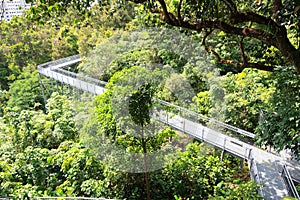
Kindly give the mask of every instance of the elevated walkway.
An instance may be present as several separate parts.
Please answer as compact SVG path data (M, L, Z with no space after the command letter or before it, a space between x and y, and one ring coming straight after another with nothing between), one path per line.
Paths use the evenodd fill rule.
M284 172L285 161L281 157L257 148L248 142L242 141L244 139L254 138L254 134L248 132L238 128L210 118L206 117L185 109L160 100L156 100L159 104L161 108L157 108L153 115L154 118L168 125L173 128L191 136L198 140L202 141L247 161L250 171L251 178L261 185L259 193L266 199L280 199L285 196L293 195L290 191L292 186L286 181L288 176ZM51 62L46 63L38 66L38 72L40 74L83 91L84 91L94 94L102 94L105 90L105 82L64 70L62 68L76 63L81 61L79 55L66 58ZM237 135L239 139L232 137Z

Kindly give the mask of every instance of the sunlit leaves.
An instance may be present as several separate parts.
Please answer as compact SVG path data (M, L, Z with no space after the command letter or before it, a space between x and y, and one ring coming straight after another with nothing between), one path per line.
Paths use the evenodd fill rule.
M233 125L252 132L254 131L258 124L259 116L260 111L264 109L268 104L273 92L272 87L272 82L269 77L270 73L261 71L244 69L241 73L234 75L229 73L224 79L223 85L226 92L225 96L226 110L226 122Z

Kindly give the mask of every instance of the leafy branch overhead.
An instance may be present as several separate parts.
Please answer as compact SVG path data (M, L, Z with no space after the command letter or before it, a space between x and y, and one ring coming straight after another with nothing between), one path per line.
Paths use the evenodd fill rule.
M274 66L285 65L294 66L298 74L300 73L300 51L299 47L300 31L300 0L258 0L254 1L240 0L171 0L142 0L110 1L104 0L98 2L98 9L107 16L117 16L121 19L129 17L118 12L129 8L131 15L135 15L137 20L142 20L141 24L153 25L150 21L156 18L155 16L148 17L151 15L158 15L162 21L171 26L193 31L197 33L202 33L201 37L202 43L207 51L215 56L217 63L227 66L235 66L238 72L245 68L255 68L268 71L273 71ZM33 0L33 5L27 15L30 19L43 23L52 21L58 26L63 16L67 13L72 13L75 15L74 20L78 22L81 17L93 16L92 5L96 2L88 0L81 1L75 0L52 1L46 0ZM223 45L220 50L216 44ZM210 39L214 41L211 45Z
M269 71L273 70L273 63L265 59L261 59L255 62L251 62L252 59L245 52L245 47L250 41L244 39L249 38L257 41L256 46L264 46L264 49L272 47L279 51L283 59L284 65L292 65L296 68L298 73L300 73L299 29L300 27L300 0L295 0L291 1L277 0L268 1L266 0L248 1L220 0L213 1L209 0L175 0L171 1L165 0L132 0L133 2L146 4L152 13L159 13L163 21L172 26L180 27L199 32L204 30L205 34L202 43L205 47L205 49L215 55L219 63L228 64L243 68L250 67ZM218 31L221 31L228 35L235 36L234 39L239 45L240 53L241 57L238 61L233 59L224 59L220 54L215 51L206 43L206 39L213 33Z

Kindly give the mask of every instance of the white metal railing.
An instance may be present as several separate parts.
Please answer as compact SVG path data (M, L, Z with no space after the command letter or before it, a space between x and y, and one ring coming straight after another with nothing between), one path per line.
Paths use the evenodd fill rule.
M74 55L76 56L72 56L54 61L52 61L42 64L37 67L40 74L41 73L49 77L50 76L52 77L50 78L55 78L54 76L56 73L64 75L84 81L90 83L100 86L104 86L108 83L106 82L89 77L77 73L71 72L60 68L64 67L78 63L81 61L80 56L81 55Z
M104 92L104 87L107 83L96 79L79 74L62 69L64 67L75 64L81 61L79 55L77 55L55 61L49 62L38 66L38 72L43 75L47 77L51 78L57 81L79 89L85 91L95 94L100 94Z
M237 156L244 159L248 159L248 153L250 150L249 145L236 139L209 128L204 125L200 124L197 120L193 121L182 116L163 110L159 110L158 111L156 107L154 113L152 117L157 120L168 125L169 126L191 136L196 139L210 144L222 150L224 150Z
M155 101L159 102L161 105L166 106L170 108L174 108L180 116L184 117L184 114L191 116L194 120L197 120L197 122L200 122L200 120L204 122L212 124L218 126L218 127L226 129L245 136L249 138L254 138L255 136L254 134L244 130L238 128L230 125L223 122L221 122L212 118L207 117L198 113L191 111L187 109L170 103L159 99L155 99Z
M286 183L287 187L288 185L288 190L291 196L292 196L300 200L300 197L297 191L293 181L289 172L286 165L283 165L282 173L281 174Z
M53 61L51 61L38 65L38 70L42 68L51 67L51 70L54 69L65 66L69 66L79 62L81 61L80 55L78 54L76 55L75 55L63 58Z
M89 77L76 73L61 69L58 69L54 70L54 71L60 74L62 74L66 76L74 78L88 83L95 84L95 85L104 87L104 86L108 83L97 79L96 79Z

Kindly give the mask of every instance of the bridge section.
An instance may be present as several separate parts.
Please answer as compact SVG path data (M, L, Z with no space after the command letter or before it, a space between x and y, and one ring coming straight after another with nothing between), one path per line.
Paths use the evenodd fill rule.
M289 192L289 188L285 181L287 176L282 177L283 165L284 167L283 159L278 156L262 150L250 144L239 139L234 138L232 135L237 135L243 138L254 138L253 134L235 127L201 115L175 105L159 100L154 100L160 105L159 107L169 109L160 109L157 107L152 117L180 131L193 137L198 140L202 141L245 160L247 160L250 171L251 178L261 185L259 192L266 199L281 199L282 197L291 195ZM48 63L38 66L39 73L45 76L78 89L94 94L100 94L106 91L104 87L106 83L95 79L64 70L63 67L80 62L80 58L76 56L71 57Z

